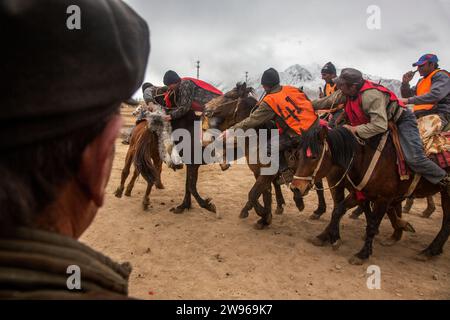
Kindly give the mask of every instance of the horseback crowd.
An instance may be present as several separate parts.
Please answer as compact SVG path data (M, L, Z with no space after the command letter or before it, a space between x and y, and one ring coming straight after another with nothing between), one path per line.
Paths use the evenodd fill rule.
M279 133L266 140L267 148L275 143L279 151L279 173L262 175L266 162L248 163L256 179L239 217L246 218L252 208L260 217L255 228L264 229L272 223L272 185L275 191L278 215L283 212L284 201L280 185L289 185L299 212L304 209L303 195L315 187L319 196L319 206L312 218L318 219L325 211L322 179L326 179L335 203L330 225L312 242L317 245L331 244L336 247L340 244L339 221L348 209L359 206L367 221L366 236L363 248L351 258L350 263L361 264L372 255L372 242L383 216L387 214L393 227L392 244L401 239L402 231L413 231L412 226L402 219L401 203L405 198L426 197L441 193L443 217L441 229L434 240L419 256L424 259L440 255L450 233L450 153L445 132L450 120L450 78L447 71L439 69L437 55L425 54L412 65L418 69L403 76L402 99L380 84L365 79L359 70L345 67L338 77L333 63L327 63L321 71L325 84L319 99L311 101L301 89L282 84L278 72L272 68L265 71L261 80L265 93L259 101L253 97L253 89L241 83L225 94L204 81L181 77L174 71L165 72L163 88L146 83L142 86L150 50L149 30L146 22L123 1L77 1L85 12L82 31L72 31L62 28L60 15L72 2L64 0L28 0L0 6L0 32L8 47L0 53L5 62L2 70L3 106L0 118L0 173L3 179L0 184L0 298L34 299L127 298L131 266L127 263L119 264L79 242L79 238L90 225L104 202L106 188L112 169L115 141L121 127L120 105L141 87L146 105L136 113L138 120L129 140L127 163L116 196L120 197L132 162L137 166L131 183L125 192L128 196L139 173L148 183L143 208L148 209L150 191L153 186L162 189L161 173L163 160L174 170L182 164L172 160L178 144L171 141L171 132L181 128L190 132L192 148L200 142L193 123L200 121L204 130L215 129L221 132L216 141L231 142L235 130L273 130ZM187 159L184 201L172 211L179 214L192 206L192 195L202 208L217 213L217 209L210 198L202 198L197 190L198 171L203 162L195 162L196 154L179 154ZM82 271L82 288L68 289L67 271L69 266L78 266ZM229 168L225 155L217 155L223 171ZM409 87L416 71L422 77L415 87ZM242 154L249 160L253 153L247 148ZM212 142L203 136L203 148ZM43 4L52 9L42 12Z

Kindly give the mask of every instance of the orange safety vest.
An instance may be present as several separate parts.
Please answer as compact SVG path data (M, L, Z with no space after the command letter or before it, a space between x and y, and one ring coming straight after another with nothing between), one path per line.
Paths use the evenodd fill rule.
M282 118L287 125L299 135L308 130L316 121L318 117L314 110L311 102L304 93L297 88L292 86L282 86L281 92L267 94L263 101L268 104L277 115Z
M416 96L421 96L426 94L430 92L431 90L432 82L432 78L436 73L441 72L441 71L447 73L450 77L450 73L444 70L437 69L431 73L427 76L419 80L419 81L416 88ZM424 110L430 110L433 108L435 104L422 104L418 105L414 105L413 110L414 112Z
M325 96L329 96L335 92L336 90L336 84L330 85L332 84L326 83L325 86L324 93L325 91Z

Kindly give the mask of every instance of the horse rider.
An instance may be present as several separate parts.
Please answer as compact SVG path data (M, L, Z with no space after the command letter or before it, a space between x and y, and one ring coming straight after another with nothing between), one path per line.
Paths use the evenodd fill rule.
M321 70L321 74L322 78L325 82L322 93L320 98L327 97L333 94L337 90L337 86L334 81L337 77L336 68L332 62L327 62ZM333 111L330 112L330 116L328 119L328 125L332 128L337 127L337 121L341 123L342 115L344 112L341 105L336 105Z
M182 118L191 110L195 112L202 112L205 104L217 96L222 95L221 91L204 81L192 78L181 78L175 71L170 70L165 73L163 78L163 82L169 89L166 94L165 100L168 111L168 115L165 116L165 120L170 121ZM176 101L176 109L171 105L170 95L175 93Z
M266 92L265 96L253 113L246 119L236 124L223 133L222 136L226 138L230 130L235 130L239 129L246 130L260 126L272 120L275 122L280 131L279 140L280 159L279 170L281 176L280 182L289 183L293 177L293 172L289 168L284 153L284 151L291 147L304 131L307 131L310 127L318 122L318 117L314 110L311 102L307 97L300 89L290 86L281 86L279 73L273 68L270 68L262 74L261 84Z
M401 101L387 88L364 79L361 71L351 68L342 69L341 75L336 80L339 90L330 96L314 101L313 105L316 110L329 109L335 103L344 103L346 115L350 123L343 126L361 139L368 139L376 135L384 133L388 130L388 121L394 122L398 128L400 141L406 162L412 170L433 184L439 184L444 187L450 192L450 179L445 171L432 161L425 155L415 116L410 110L406 109Z
M417 118L433 114L438 114L442 122L442 129L446 127L450 120L450 73L439 68L437 55L432 54L425 54L417 61L411 65L418 68L415 72L410 71L404 74L401 89L402 98L401 101L406 104L413 104L413 111ZM418 71L421 77L416 86L411 88L409 83L413 79L414 75Z
M128 262L121 265L77 240L91 224L106 198L106 188L112 168L115 142L123 122L120 113L120 104L131 97L144 78L150 48L148 24L123 1L107 0L102 1L80 0L75 3L85 11L82 30L71 31L61 25L61 19L73 0L16 0L3 2L0 6L0 35L8 44L8 49L0 52L1 61L8 61L2 67L2 111L0 131L0 173L3 178L0 185L0 299L127 299L131 267Z

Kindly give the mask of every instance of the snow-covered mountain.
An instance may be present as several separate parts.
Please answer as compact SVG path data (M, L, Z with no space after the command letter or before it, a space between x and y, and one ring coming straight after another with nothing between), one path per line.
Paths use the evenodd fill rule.
M281 84L290 85L297 87L303 87L304 92L312 99L316 99L319 95L319 87L324 87L324 82L321 78L321 66L317 64L313 64L305 66L297 64L291 66L284 71L280 72L280 76ZM381 84L393 91L400 97L400 89L401 83L399 80L391 79L387 79L377 76L364 74L364 78L377 83L381 80ZM260 82L262 74L252 77L250 77L247 84L255 89L258 97L262 96L263 90ZM235 83L220 83L216 85L224 92L231 90L235 85ZM337 74L339 75L341 69L337 69Z

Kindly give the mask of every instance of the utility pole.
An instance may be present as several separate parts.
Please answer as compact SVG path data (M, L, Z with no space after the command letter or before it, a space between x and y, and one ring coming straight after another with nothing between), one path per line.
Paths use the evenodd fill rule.
M246 71L245 74L245 83L249 82L248 81L248 71Z
M199 79L199 74L200 66L200 62L198 59L197 63L197 67L196 65L197 71L197 79Z

